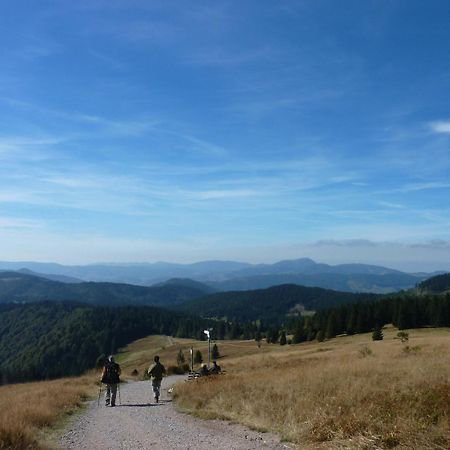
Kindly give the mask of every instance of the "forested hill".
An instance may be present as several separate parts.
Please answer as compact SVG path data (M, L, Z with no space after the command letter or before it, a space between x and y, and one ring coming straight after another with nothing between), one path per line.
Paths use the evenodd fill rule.
M445 273L447 274L438 275L430 278L422 282L418 286L418 291L426 293L443 293L450 292L450 273Z
M348 334L369 332L378 327L391 323L400 329L407 329L425 327L450 327L450 294L444 295L422 295L418 296L410 295L400 295L382 298L372 302L348 304L320 311L309 320L299 320L295 327L294 338L295 343L308 339L328 339L344 333Z
M258 290L225 292L210 295L190 301L178 306L177 310L193 313L204 317L225 318L229 320L242 322L260 320L276 322L282 322L288 314L294 314L302 309L314 311L346 303L352 303L373 300L379 297L374 294L356 294L325 289L300 286L287 284Z
M155 286L148 287L117 283L99 282L65 283L17 272L0 272L0 303L15 302L21 302L26 303L44 301L73 301L105 306L128 305L145 305L166 306L179 304L185 301L203 296L211 292L211 288L200 283L189 284L180 280Z
M24 305L0 305L0 381L9 382L42 379L81 374L87 369L95 367L97 359L102 355L106 355L135 340L153 334L162 334L194 338L203 335L202 330L211 325L210 321L179 314L154 307L140 306L131 306L110 308L71 303L44 302Z

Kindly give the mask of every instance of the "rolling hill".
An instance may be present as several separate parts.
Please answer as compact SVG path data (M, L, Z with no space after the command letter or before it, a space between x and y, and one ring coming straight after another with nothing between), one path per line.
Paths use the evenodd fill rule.
M450 273L446 273L432 277L422 282L418 286L418 290L422 293L426 293L441 294L450 292Z
M359 294L286 284L258 290L222 292L195 299L178 306L176 310L211 318L225 318L229 320L242 322L259 320L278 322L283 320L289 314L295 314L302 310L314 311L346 303L353 303L373 300L379 297L374 294Z
M73 301L106 306L131 305L142 305L165 306L175 305L211 293L211 288L200 283L172 282L163 284L158 286L148 287L125 284L101 282L64 283L50 280L32 275L16 272L0 272L0 303L6 303L10 302L23 303L50 301Z
M113 282L148 286L163 282L173 278L180 279L190 279L209 284L215 289L224 290L258 289L278 284L291 283L354 292L364 292L385 293L414 287L417 283L427 278L428 274L409 274L385 267L365 264L348 264L332 265L316 262L308 258L280 261L273 264L253 264L230 261L204 261L191 264L178 264L161 262L153 263L109 264L96 264L81 266L68 266L51 263L21 262L0 262L0 269L16 271L25 268L45 277L54 279L58 276L69 277L84 281Z
M43 302L31 304L0 304L0 381L9 382L43 379L81 374L86 370L94 367L98 357L104 356L137 339L153 334L177 335L181 337L196 337L199 331L210 325L210 322L184 314L180 314L160 308L144 306L128 306L111 308L68 302Z
M398 273L386 273L382 274L362 273L347 274L343 273L323 273L301 274L290 273L259 275L233 278L218 282L208 282L209 285L220 291L263 289L272 286L283 284L294 284L312 287L318 287L348 292L364 292L382 294L394 292L414 287L417 282L422 279L416 276L400 272Z

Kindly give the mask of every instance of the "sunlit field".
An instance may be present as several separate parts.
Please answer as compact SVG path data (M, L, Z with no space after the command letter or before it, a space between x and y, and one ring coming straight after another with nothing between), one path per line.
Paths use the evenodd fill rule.
M0 449L16 450L27 449L40 450L49 448L44 442L47 440L45 434L52 426L62 422L64 418L71 414L83 404L81 403L96 391L95 381L97 377L93 373L82 377L74 378L66 378L58 380L9 385L0 387Z
M180 384L175 391L176 404L185 411L207 418L223 418L243 423L253 428L278 432L284 439L298 444L300 448L349 449L450 449L450 329L411 330L409 342L401 343L396 337L397 329L384 330L385 337L383 341L372 342L371 335L340 337L324 343L309 343L283 347L271 345L272 351L252 345L253 351L240 356L237 352L219 362L227 371L226 375L206 378Z
M166 336L151 336L137 341L118 351L117 360L121 364L123 377L133 379L131 374L134 370L138 370L137 378L142 378L145 371L152 363L155 355L159 355L163 364L167 367L177 364L177 355L181 348L187 363L190 363L190 354L189 349L192 347L195 351L200 350L202 354L204 363L207 363L208 355L208 345L207 341L200 341L189 339L174 338ZM287 351L289 349L274 345L269 345L262 341L259 349L254 341L241 341L237 340L229 341L211 341L211 347L216 343L220 353L220 363L230 361L237 357L254 355L255 353L264 354L283 351ZM194 369L200 366L195 364Z
M450 449L450 329L409 330L409 342L402 343L396 336L397 329L384 329L384 341L373 342L369 334L338 338L321 343L317 342L283 346L262 342L260 347L253 341L216 341L221 355L219 363L227 374L179 383L174 394L175 404L181 410L206 418L220 418L239 422L256 429L274 431L303 449ZM13 385L0 387L0 449L47 449L47 431L63 423L65 418L82 405L83 401L97 392L98 372L93 372L83 377ZM153 336L134 342L120 351L118 360L122 367L124 378L139 380L157 353L166 366L175 365L180 348L188 361L190 347L201 351L207 361L207 342L158 336ZM138 375L131 375L137 369Z

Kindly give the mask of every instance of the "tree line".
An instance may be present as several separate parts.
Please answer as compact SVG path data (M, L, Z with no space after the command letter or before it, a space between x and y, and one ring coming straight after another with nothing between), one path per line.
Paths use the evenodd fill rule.
M350 304L340 306L319 311L312 317L300 318L291 325L289 330L293 335L292 342L297 343L316 339L318 340L329 339L341 334L366 333L391 323L401 330L405 329L425 327L450 327L450 294L444 295L431 295L417 296L401 295L380 299L376 301Z

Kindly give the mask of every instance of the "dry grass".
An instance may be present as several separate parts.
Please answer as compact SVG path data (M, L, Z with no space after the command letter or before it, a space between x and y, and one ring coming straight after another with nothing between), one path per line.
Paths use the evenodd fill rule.
M205 362L207 362L208 352L208 343L203 341L198 341L191 339L174 338L166 336L149 336L149 337L138 340L120 350L117 359L122 368L122 373L124 378L131 378L131 372L136 369L140 378L153 361L154 356L158 354L161 358L161 361L165 366L176 365L177 355L181 348L188 363L190 358L189 348L193 347L194 351L201 350ZM218 346L221 357L220 360L228 361L240 356L253 355L256 351L259 354L267 354L281 351L279 346L273 346L262 343L261 348L257 348L255 341L214 341Z
M44 442L44 431L53 426L64 417L70 414L81 405L84 400L95 391L95 378L94 373L83 377L62 379L58 380L10 385L0 387L0 449L17 450L28 449L39 450L49 448Z
M228 375L203 379L177 386L175 394L177 404L185 410L207 418L223 418L240 422L255 428L276 431L286 439L307 448L346 449L450 449L450 330L414 330L410 332L410 347L421 347L418 351L406 353L403 349L407 345L393 339L396 329L385 330L385 341L372 342L369 335L339 338L323 343L311 343L283 347L271 346L280 350L258 354L255 344L252 356L225 358L221 364L228 370ZM372 351L363 351L364 347Z

